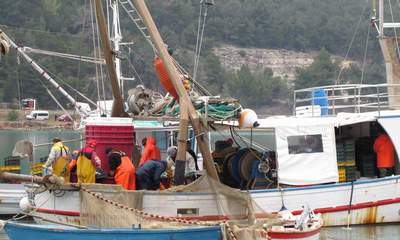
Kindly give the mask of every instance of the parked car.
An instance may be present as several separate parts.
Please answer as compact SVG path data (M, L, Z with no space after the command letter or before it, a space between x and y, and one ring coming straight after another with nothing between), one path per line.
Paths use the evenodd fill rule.
M26 119L29 120L48 120L49 118L49 113L48 111L38 110L34 110L28 115L26 115Z
M66 122L72 122L73 120L69 115L65 114L62 115L57 118L57 121Z

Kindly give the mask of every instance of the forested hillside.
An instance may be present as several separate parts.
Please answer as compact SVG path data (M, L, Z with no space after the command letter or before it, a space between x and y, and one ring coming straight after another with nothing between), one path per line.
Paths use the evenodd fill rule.
M369 1L362 0L215 0L215 5L209 8L199 68L198 80L216 94L230 95L241 99L243 104L254 107L270 106L287 102L292 88L311 86L318 84L333 84L337 82L371 83L385 81L382 59L374 29L368 34L370 11ZM54 51L86 55L93 55L93 42L90 0L0 0L0 28L22 45ZM166 43L173 49L175 58L191 73L193 68L200 0L148 0L149 7ZM224 69L212 50L222 44L229 44L247 48L286 49L305 52L309 51L320 52L312 65L304 69L298 69L294 86L288 86L286 79L274 76L272 71L261 66L253 72L246 64L239 70L234 72ZM33 97L38 98L41 107L55 106L44 87L49 85L21 59L21 65L14 53L0 59L0 102L15 102L18 98ZM125 42L134 41L134 46L124 48L124 75L128 77L135 76L138 81L127 83L129 88L139 84L161 90L152 65L153 52L126 15L121 12L121 24ZM94 65L40 55L31 55L61 82L70 84L96 101L98 97ZM340 60L332 60L331 53L360 62L342 70L339 79ZM362 69L366 70L361 81ZM393 6L395 11L400 6ZM261 96L256 99L252 96Z

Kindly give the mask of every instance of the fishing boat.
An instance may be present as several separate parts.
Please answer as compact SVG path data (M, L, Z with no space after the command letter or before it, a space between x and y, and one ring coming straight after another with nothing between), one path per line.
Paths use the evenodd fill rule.
M68 239L75 240L81 239L94 240L110 239L121 240L129 239L158 240L168 240L172 239L181 240L191 239L198 240L223 240L221 227L217 226L213 227L205 227L174 229L105 229L95 229L97 228L82 229L59 225L44 225L26 224L14 222L6 222L4 228L10 240L18 240L22 239L31 240L41 239L46 240Z
M399 222L400 218L398 211L400 205L398 165L393 176L377 178L375 158L372 148L377 128L384 128L394 144L396 151L400 151L400 133L398 128L400 121L400 112L394 108L399 107L398 98L395 93L400 85L392 82L388 84L370 85L344 85L324 86L295 91L293 116L277 116L258 120L259 126L250 130L234 130L237 126L236 122L228 123L228 127L223 127L216 133L211 135L211 140L215 141L232 137L236 142L235 148L242 146L245 150L234 149L235 155L228 151L218 157L222 159L221 166L224 183L247 190L253 200L266 212L278 212L284 206L291 210L293 214L300 214L303 205L308 204L316 213L320 213L326 226ZM178 192L164 191L160 192L144 191L141 209L152 214L192 220L222 220L228 218L215 203L215 194L206 192ZM44 218L66 223L79 223L81 214L80 201L80 188L65 186L53 189L35 192L32 196L35 213ZM257 157L247 157L253 153L252 149L266 153ZM394 63L388 58L386 63ZM380 43L385 46L384 38Z

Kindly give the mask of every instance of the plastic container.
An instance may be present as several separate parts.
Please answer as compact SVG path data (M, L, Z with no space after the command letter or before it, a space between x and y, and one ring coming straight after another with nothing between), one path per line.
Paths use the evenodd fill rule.
M134 128L133 123L131 119L117 118L101 118L88 121L85 127L85 141L93 140L97 140L96 151L97 154L101 160L103 170L108 173L109 171L108 159L107 159L105 151L107 147L111 147L116 150L125 152L131 159L134 149Z
M319 105L321 110L321 116L328 115L328 99L324 89L314 89L312 93L313 98L312 103L314 105Z

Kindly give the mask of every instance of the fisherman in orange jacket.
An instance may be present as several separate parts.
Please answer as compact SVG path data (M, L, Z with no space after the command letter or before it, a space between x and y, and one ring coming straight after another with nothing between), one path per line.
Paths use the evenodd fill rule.
M143 141L144 146L144 150L142 154L142 156L140 160L139 167L143 166L147 161L152 160L161 160L161 157L159 148L157 147L155 138L151 137L147 137L145 141Z
M383 129L379 134L375 141L373 146L374 150L377 155L377 167L379 171L379 177L383 177L392 175L393 173L395 163L394 160L394 146L391 140L387 134L386 134Z
M113 150L113 151L107 153L108 160L109 162L109 166L111 171L111 175L113 175L115 183L122 186L124 189L129 190L136 190L136 170L130 158L124 153Z

